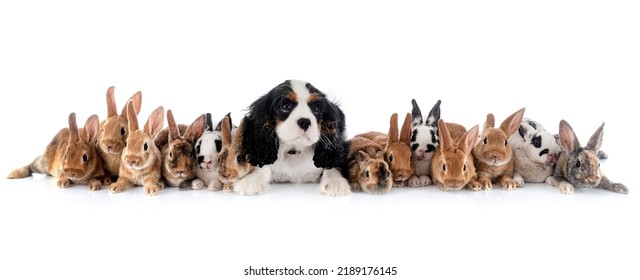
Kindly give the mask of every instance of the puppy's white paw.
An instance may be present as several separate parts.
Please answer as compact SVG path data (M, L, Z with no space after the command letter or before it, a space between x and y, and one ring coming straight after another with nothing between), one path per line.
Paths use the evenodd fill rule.
M233 189L236 192L240 194L247 195L259 194L264 193L266 189L268 184L269 183L259 176L248 176L236 182L236 183Z
M324 178L328 176L323 176L321 183L321 188L322 192L330 196L341 196L350 195L351 191L350 186L346 179L339 177L334 177Z

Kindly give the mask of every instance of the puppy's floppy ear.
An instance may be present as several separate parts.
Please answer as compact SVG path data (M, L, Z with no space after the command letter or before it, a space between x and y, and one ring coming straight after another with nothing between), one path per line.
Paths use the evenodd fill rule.
M335 104L325 100L325 101L328 106L323 115L321 122L321 136L315 148L313 160L316 167L321 168L338 168L343 169L347 163L348 145L345 141L345 135L346 127L345 116L341 109Z
M242 145L247 156L250 164L261 167L276 162L279 145L278 138L275 130L276 125L273 113L271 107L275 96L281 93L278 86L265 95L256 100L250 107L245 120L238 129L243 129Z

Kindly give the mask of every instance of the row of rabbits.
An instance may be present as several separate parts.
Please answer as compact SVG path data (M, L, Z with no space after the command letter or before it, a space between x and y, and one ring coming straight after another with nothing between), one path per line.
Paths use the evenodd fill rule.
M490 190L495 182L509 191L528 183L545 183L558 187L564 194L572 193L575 187L600 188L626 194L629 190L623 184L611 182L600 170L600 159L606 158L606 154L599 150L602 143L603 125L596 131L585 147L581 147L571 126L563 119L560 123L560 134L554 135L537 122L524 118L525 108L521 109L506 118L499 127L495 127L495 118L493 114L488 114L481 133L477 125L468 130L460 124L446 122L440 118L440 99L424 119L416 100L412 100L412 113L406 115L402 128L398 130L397 113L391 116L389 133L371 132L360 134L349 140L350 148L348 156L348 178L352 191L363 191L371 193L384 193L394 187L407 186L416 187L434 184L444 191L457 190L467 187L472 190Z
M101 124L97 115L93 115L87 120L84 128L77 128L75 112L69 115L69 126L60 130L47 145L43 154L38 157L31 163L9 173L8 179L26 178L36 172L57 177L59 187L66 187L72 184L88 184L90 190L98 190L103 186L109 186L109 192L120 192L130 185L142 185L147 195L154 195L166 185L178 187L182 190L203 188L205 181L210 190L221 190L224 184L226 190L231 190L233 183L250 171L252 167L245 160L241 160L242 146L232 140L231 118L227 114L214 131L210 114L201 115L189 126L176 124L172 110L166 110L168 127L163 129L165 113L163 106L154 109L144 126L140 128L137 115L141 107L141 93L137 92L130 98L120 114L117 113L113 86L107 90L107 117ZM240 134L242 130L236 130L236 135Z

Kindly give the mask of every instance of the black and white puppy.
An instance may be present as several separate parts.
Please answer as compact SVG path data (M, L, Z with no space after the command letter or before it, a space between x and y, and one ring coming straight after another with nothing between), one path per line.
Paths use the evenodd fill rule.
M236 183L234 191L243 194L256 194L264 192L269 183L320 183L322 192L334 196L350 194L350 187L343 174L346 161L348 148L346 143L345 116L339 107L328 99L324 94L309 83L297 80L287 80L274 88L251 104L249 111L243 124L243 145L247 160L256 167L253 172Z

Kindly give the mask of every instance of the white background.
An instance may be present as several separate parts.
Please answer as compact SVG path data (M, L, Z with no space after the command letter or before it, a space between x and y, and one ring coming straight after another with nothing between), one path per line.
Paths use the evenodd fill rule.
M630 98L640 91L640 8L632 1L353 1L325 1L307 4L300 1L227 1L223 4L192 1L168 4L145 1L105 1L97 4L84 1L24 1L0 4L0 88L4 97L1 112L4 154L0 166L2 175L31 161L66 122L69 112L77 112L80 123L93 113L106 117L105 90L113 84L119 110L135 91L143 91L142 122L157 105L173 110L178 122L188 123L206 111L218 117L230 111L236 121L255 99L286 79L305 79L340 103L346 114L349 137L370 130L387 131L390 113L411 111L410 99L417 99L425 115L437 99L442 99L442 118L469 126L483 123L487 113L494 112L499 122L520 107L555 133L559 119L569 120L584 144L601 122L606 122L603 149L611 155L601 168L615 181L626 183L632 194L621 195L599 190L580 190L568 197L549 185L530 185L509 193L499 188L484 192L439 192L435 187L394 190L384 195L355 194L337 199L321 195L316 185L274 185L265 195L249 196L203 191L181 192L167 188L154 198L145 197L140 187L113 196L105 190L90 193L84 185L60 191L52 178L38 177L0 183L0 279L64 278L69 279L302 279L294 277L243 277L244 268L268 266L335 269L333 276L308 279L365 279L361 276L335 276L338 266L397 266L398 275L374 279L446 279L450 278L539 279L560 278L637 279L639 252L637 168L637 140L633 131L639 113Z

